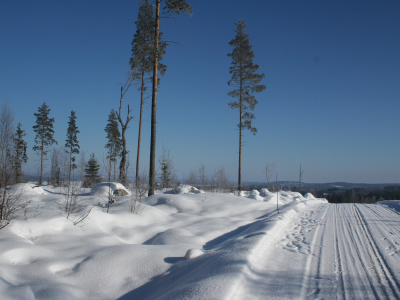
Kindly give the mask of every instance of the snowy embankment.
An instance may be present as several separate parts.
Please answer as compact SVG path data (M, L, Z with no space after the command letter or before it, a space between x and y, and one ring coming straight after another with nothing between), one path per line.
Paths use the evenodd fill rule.
M323 199L316 199L310 195L303 197L299 193L281 192L279 198L279 214L276 210L277 195L266 190L243 193L240 197L230 194L206 193L186 187L180 188L177 195L166 192L145 198L142 213L138 215L129 213L131 196L117 197L108 214L103 206L95 206L88 218L74 227L72 220L65 218L58 204L63 197L63 191L57 188L45 186L42 191L27 188L31 210L26 213L28 219L21 217L0 231L0 294L3 299L154 299L223 299L240 295L242 290L240 286L249 269L256 267L259 253L266 255L278 244L283 248L291 248L291 243L281 244L287 230L292 231L301 214L327 202ZM105 204L108 196L86 190L80 200L86 205Z

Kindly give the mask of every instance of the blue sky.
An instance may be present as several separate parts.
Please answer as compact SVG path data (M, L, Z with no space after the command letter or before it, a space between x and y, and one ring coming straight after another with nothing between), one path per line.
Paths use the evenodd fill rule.
M257 136L245 131L242 181L264 180L265 162L276 162L279 180L297 180L300 162L304 169L304 182L341 181L375 183L400 182L398 117L400 109L400 1L325 1L207 0L199 1L187 0L193 7L193 16L179 15L175 20L161 19L165 39L180 42L169 46L163 62L168 65L167 73L161 80L158 98L157 157L163 144L171 153L179 177L204 164L209 173L223 166L233 180L237 179L238 141L238 112L230 109L227 104L233 98L227 97L231 48L228 44L235 34L235 23L241 18L245 21L255 56L254 62L260 65L259 73L266 73L263 82L268 88L256 96L259 103L254 111ZM120 84L124 82L129 60L139 1L72 0L68 1L0 1L0 102L8 100L17 121L22 123L30 151L26 171L34 173L37 167L36 154L31 150L34 143L34 114L43 102L47 103L55 120L55 138L61 145L65 144L68 118L72 109L76 111L81 149L101 158L105 152L105 128L110 110L118 108ZM140 94L133 88L124 97L124 110L129 103L134 117L127 132L131 164L134 168L136 157ZM146 105L140 167L148 169L149 155L150 105Z

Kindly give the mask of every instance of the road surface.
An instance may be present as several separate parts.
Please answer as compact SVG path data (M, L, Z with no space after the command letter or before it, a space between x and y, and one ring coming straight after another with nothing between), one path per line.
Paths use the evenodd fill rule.
M400 299L400 215L379 205L369 204L318 204L315 209L303 212L298 219L289 224L273 237L267 239L255 249L246 273L233 298L240 299Z

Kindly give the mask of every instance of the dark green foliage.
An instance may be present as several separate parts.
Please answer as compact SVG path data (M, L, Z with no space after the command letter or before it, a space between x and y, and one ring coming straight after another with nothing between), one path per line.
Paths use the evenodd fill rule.
M260 85L259 83L265 75L263 74L255 74L259 67L259 65L253 63L254 53L253 55L252 47L249 42L249 35L244 32L244 31L247 26L241 19L236 24L236 37L228 44L233 47L234 47L233 52L227 55L232 58L231 66L229 73L233 75L227 85L235 87L232 91L228 92L228 95L238 99L238 101L227 103L231 108L240 110L241 120L237 127L243 129L247 129L256 135L257 129L252 126L252 120L256 117L249 111L253 111L255 106L258 102L252 93L262 92L266 88L265 85Z
M84 183L84 187L92 187L93 184L100 183L101 180L99 174L100 165L98 163L96 158L95 157L94 153L92 153L90 158L87 164L85 169L85 173L84 177L85 177Z
M52 145L53 143L57 144L53 137L54 133L53 126L54 118L49 118L49 114L50 110L44 101L42 106L38 108L38 113L33 113L36 117L36 125L33 126L34 132L36 133L35 142L36 145L33 148L34 151L41 150L45 156L49 152L44 147Z
M75 111L71 111L71 115L70 115L68 124L67 137L65 147L68 148L67 152L70 153L70 168L72 169L76 169L77 167L75 163L75 158L72 154L78 154L80 153L79 149L80 149L79 143L77 139L77 134L80 133L77 126L76 125L76 118Z
M121 154L122 148L121 135L119 129L118 120L116 112L112 109L108 117L108 123L106 126L105 131L108 135L106 137L108 141L106 145L105 146L108 150L107 155L108 153L107 158L111 161L115 162L117 157Z
M144 74L151 73L153 69L155 50L155 22L153 5L147 0L142 0L136 23L136 31L132 43L132 56L130 60L131 69L135 78L141 80ZM162 60L163 56L166 52L167 43L161 41L163 35L160 31L158 42L158 60ZM162 76L166 73L167 66L158 62L158 70Z
M33 148L34 151L40 150L41 154L41 163L40 176L38 184L40 185L42 184L43 164L44 156L47 155L48 151L46 148L54 143L57 144L53 137L54 133L53 126L54 118L49 118L49 114L50 110L44 101L42 106L38 108L38 113L33 113L36 117L36 125L32 126L36 134L35 141L35 145Z
M174 173L173 161L170 155L170 151L165 149L163 145L163 149L162 154L159 158L159 162L161 170L160 178L161 184L161 188L171 188L173 184L175 178Z
M164 10L168 12L169 13L174 13L178 14L187 13L191 15L192 13L192 7L188 4L187 4L185 0L166 0L165 3Z
M13 157L15 176L15 183L19 183L23 181L22 165L22 163L26 163L28 159L26 152L27 148L27 144L22 137L26 136L25 131L21 129L21 123L18 123L16 133L14 137L14 153Z

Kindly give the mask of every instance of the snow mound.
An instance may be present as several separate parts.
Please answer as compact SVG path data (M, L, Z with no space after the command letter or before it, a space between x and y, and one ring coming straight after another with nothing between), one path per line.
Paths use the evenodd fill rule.
M15 193L26 195L43 195L47 194L43 189L43 188L32 183L21 183L10 186L8 189L10 192Z
M385 201L380 201L376 202L376 204L381 205L389 209L398 213L400 213L400 200L383 200Z
M309 199L317 199L310 193L306 193L304 196L304 198L308 200Z
M251 194L249 192L245 191L240 191L238 194L238 196L243 197L247 197Z
M253 190L249 193L251 194L247 197L250 199L259 200L257 201L262 201L264 200L263 197L260 196L260 192L257 190Z
M145 204L153 206L158 206L163 209L173 213L184 213L193 214L197 213L201 211L201 202L191 199L186 196L162 195L163 196L155 195L149 197L145 199Z
M266 188L262 188L260 191L260 196L265 197L269 195L270 193L268 189Z
M92 186L90 194L94 195L103 196L108 196L110 191L111 193L112 194L121 195L121 190L123 191L125 195L130 195L129 191L120 183L114 182L106 182L102 183L99 183Z
M204 252L202 250L198 249L193 248L195 249L190 249L186 252L185 257L186 260L193 259L191 258L195 258L202 255Z
M204 192L199 190L195 187L188 185L179 185L179 186L175 188L175 194L185 194L192 193L196 194L200 193L204 193Z

